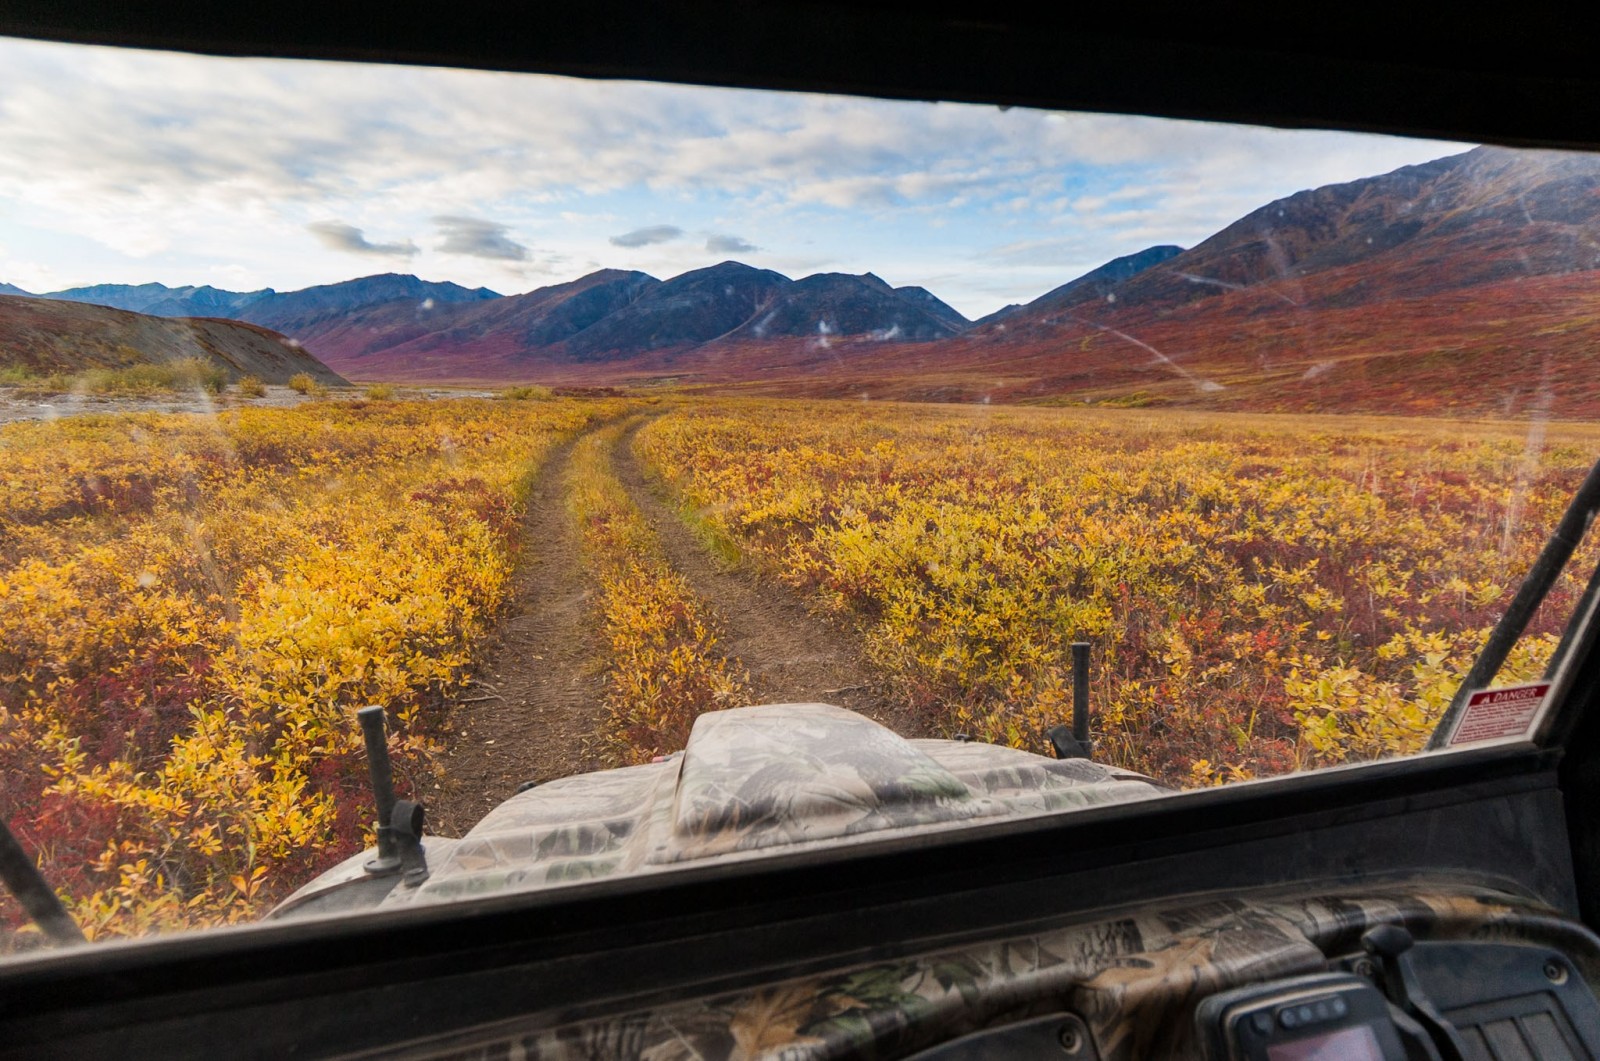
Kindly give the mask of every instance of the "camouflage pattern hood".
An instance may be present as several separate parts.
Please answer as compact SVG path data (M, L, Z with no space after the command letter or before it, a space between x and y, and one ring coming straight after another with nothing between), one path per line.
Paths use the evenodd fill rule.
M764 705L703 714L695 721L686 750L661 762L567 777L519 793L496 808L459 840L428 838L426 848L431 876L417 888L359 889L369 900L350 894L331 904L331 895L362 883L370 851L346 861L299 890L273 913L319 913L374 904L394 906L543 888L614 875L659 872L682 864L740 859L809 847L842 845L909 831L953 827L971 821L1026 816L1147 798L1166 791L1141 775L1081 759L1054 760L1019 750L969 742L906 739L850 710L815 703Z

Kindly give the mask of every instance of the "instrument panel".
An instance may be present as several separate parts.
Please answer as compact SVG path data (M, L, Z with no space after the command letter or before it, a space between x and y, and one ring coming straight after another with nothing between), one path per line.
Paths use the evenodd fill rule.
M1585 928L1530 900L1478 887L1402 886L1379 890L1201 898L1054 926L1007 939L971 941L929 952L571 1023L549 1014L365 1055L438 1059L648 1057L655 1061L770 1056L789 1058L904 1057L957 1061L976 1057L1313 1059L1330 1058L1578 1058L1600 1055L1600 1012L1590 988L1600 970L1600 941Z

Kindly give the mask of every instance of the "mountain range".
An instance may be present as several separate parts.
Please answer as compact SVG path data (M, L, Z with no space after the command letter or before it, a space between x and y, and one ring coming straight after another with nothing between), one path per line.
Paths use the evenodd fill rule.
M283 293L268 288L249 292L234 292L207 286L169 287L160 283L95 285L37 294L0 282L0 295L28 296L51 300L92 304L162 317L228 317L268 326L275 322L304 320L384 302L432 300L437 303L480 300L502 297L486 288L468 289L452 283L426 282L412 276L388 274Z
M292 292L113 286L50 293L46 298L111 301L155 315L224 314L286 334L346 376L407 381L598 383L689 382L744 392L960 400L1047 400L1259 409L1400 411L1515 416L1534 408L1552 415L1600 415L1600 199L1600 160L1578 153L1481 148L1381 175L1300 192L1257 209L1190 249L1163 244L1118 258L1035 299L970 322L922 287L894 287L876 276L827 273L796 279L731 261L663 280L636 271L603 270L570 282L511 296L389 274Z
M923 287L894 288L875 275L818 274L798 280L731 261L663 281L643 273L604 269L574 281L512 296L390 273L291 292L230 292L208 287L167 288L159 284L82 287L40 295L44 299L94 303L161 316L226 316L276 330L294 338L335 368L373 378L512 378L532 362L571 361L577 363L616 361L657 350L682 351L709 343L791 338L867 337L883 341L924 341L963 333L972 323Z

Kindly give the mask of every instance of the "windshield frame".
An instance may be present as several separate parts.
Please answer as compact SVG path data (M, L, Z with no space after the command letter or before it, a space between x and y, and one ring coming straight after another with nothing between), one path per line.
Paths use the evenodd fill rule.
M580 15L576 4L561 31L538 46L518 35L499 41L481 29L493 5L472 5L464 13L464 27L445 35L407 28L408 18L358 36L356 18L342 16L299 31L232 13L199 34L176 19L132 22L113 4L75 2L50 12L21 10L0 16L0 33L89 43L171 47L209 53L417 62L596 76L617 76L926 98L920 81L906 80L923 61L894 61L875 81L830 45L808 75L796 75L794 64L827 35L802 32L778 64L734 63L705 48L692 60L678 47L691 33L704 42L714 4L666 28L644 17L624 23L624 36L609 55L581 46L582 30L610 24L603 14ZM1134 77L1120 72L1098 97L1086 86L1112 69L1127 70L1119 56L1150 43L1147 30L1116 30L1108 25L1082 36L1084 55L1104 55L1074 76L1048 75L1032 49L1005 75L966 64L945 78L932 98L1012 103L1426 135L1466 135L1486 142L1600 148L1600 111L1563 91L1543 124L1526 120L1532 73L1513 95L1517 104L1472 111L1489 82L1473 79L1465 59L1450 65L1466 92L1443 104L1397 96L1371 102L1364 91L1314 108L1298 89L1272 103L1225 85L1219 95L1186 102L1183 72L1200 59L1191 56L1152 93L1133 89ZM1443 750L1410 759L1356 764L1244 782L1223 789L1169 794L1149 804L1097 808L1026 820L965 825L946 834L976 840L1051 829L1067 816L1086 829L1142 818L1181 804L1183 814L1304 796L1358 783L1384 791L1444 775L1466 777L1472 769L1519 772L1531 763L1547 769L1550 753L1567 754L1587 697L1579 677L1600 665L1596 601L1591 595L1567 632L1574 642L1555 675L1532 740ZM474 918L526 907L536 897L525 894L471 900L447 907L343 916L351 920ZM765 856L759 869L769 870L925 849L920 838L889 838L846 850ZM1235 50L1256 71L1297 68L1304 62L1272 37L1249 33ZM96 945L87 957L197 944L199 933ZM1377 66L1393 80L1409 80L1440 63L1446 47L1408 61L1389 53ZM970 25L929 11L921 26L945 25L933 38L941 49L970 44ZM300 926L251 925L203 934L207 942L260 935L295 939ZM1011 42L1040 33L1024 19L997 14L987 21ZM772 5L770 18L791 31L805 23L810 5L792 2ZM869 11L875 5L848 5L870 30L911 16ZM637 894L634 881L620 879L583 884L597 894ZM745 867L684 867L685 883L701 875L739 874ZM59 953L0 959L0 968L71 957ZM735 33L763 33L771 23L765 15ZM1189 43L1207 35L1197 26L1179 30ZM1552 30L1545 38L1553 51L1563 38ZM649 889L667 879L658 874L641 882ZM1514 128L1505 123L1513 109L1521 116ZM333 929L321 919L304 923Z
M1153 801L1011 820L728 864L396 911L387 910L129 940L0 958L0 1019L22 1015L65 1036L94 1022L177 1022L193 1000L227 999L247 1013L270 1014L273 1001L303 1002L338 1033L345 1048L361 1048L362 1021L337 990L364 983L374 991L424 977L504 972L518 961L556 959L590 942L629 938L698 989L726 982L731 974L690 943L731 926L739 931L745 969L774 961L759 952L782 937L776 926L808 928L818 937L812 952L784 954L787 973L863 952L861 939L883 932L876 953L901 946L873 917L873 903L959 939L1026 908L1065 860L1077 859L1108 882L1152 852L1191 854L1216 839L1306 835L1305 827L1396 820L1521 792L1567 813L1567 822L1526 821L1533 850L1554 846L1565 829L1573 849L1548 850L1542 867L1506 866L1506 885L1525 892L1565 892L1565 905L1596 923L1589 895L1600 868L1594 795L1600 782L1600 599L1591 593L1568 629L1572 644L1555 676L1533 737L1171 794ZM1600 148L1600 75L1560 57L1587 35L1544 29L1545 52L1525 56L1525 73L1496 71L1481 48L1464 49L1445 87L1428 61L1305 60L1283 41L1316 38L1309 30L1275 39L1254 36L1241 48L1193 49L1193 39L1160 46L1167 77L1150 77L1152 28L1100 27L1071 59L1047 47L1054 36L995 12L972 13L979 22L1012 27L980 54L993 55L1026 36L1038 43L1013 65L958 62L957 48L972 49L972 21L954 18L927 49L863 47L854 67L841 60L810 5L787 0L730 18L710 4L672 33L646 17L627 21L612 48L588 43L584 31L612 30L610 7L575 5L547 23L557 28L536 53L529 35L484 32L493 5L469 5L452 32L401 11L376 27L337 9L318 22L225 11L198 32L176 13L159 19L108 2L14 7L0 16L0 33L100 43L176 47L215 53L422 61L557 73L602 74L912 96L926 91L915 69L931 70L932 96L1405 133L1462 135L1484 141ZM972 918L959 929L925 912L935 901L906 883L919 872L936 881L974 866L1019 874L1010 911L971 903ZM714 18L723 18L768 51L703 46ZM1469 857L1475 837L1445 837L1418 858ZM1120 905L1101 894L1053 904L1053 917ZM861 884L861 906L846 912L826 907L842 880ZM807 48L821 49L823 71L803 76ZM1313 83L1331 72L1347 78L1343 94ZM1565 71L1561 82L1530 70L1543 62ZM209 1027L226 1036L238 1026L220 1014ZM769 44L786 36L791 44L774 63ZM1292 90L1265 95L1253 87L1278 81ZM1282 880L1317 868L1285 865ZM927 4L923 29L944 9ZM888 73L873 81L872 63L888 63ZM1213 76L1232 57L1234 78ZM1441 39L1433 60L1460 41Z

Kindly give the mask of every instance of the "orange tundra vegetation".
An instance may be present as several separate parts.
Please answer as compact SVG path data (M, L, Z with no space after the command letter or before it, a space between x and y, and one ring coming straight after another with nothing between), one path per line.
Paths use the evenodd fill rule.
M1600 447L1596 430L1369 419L807 403L728 402L659 418L638 434L637 447L717 527L828 611L862 630L870 653L938 730L1043 751L1042 730L1070 716L1070 641L1095 644L1092 688L1101 757L1177 785L1200 785L1418 750ZM1584 549L1501 674L1507 681L1539 673L1595 559L1593 547Z
M313 403L294 409L245 408L211 417L147 414L84 417L0 428L0 804L90 937L244 920L362 842L367 810L354 708L371 702L388 706L397 769L413 774L426 767L435 736L432 707L460 682L501 601L515 554L518 505L531 473L554 443L622 406L613 402L453 402ZM22 914L8 898L0 911L14 928Z
M464 683L509 588L522 498L551 448L580 432L560 497L576 524L593 577L608 680L603 738L617 763L680 749L696 715L748 700L743 664L721 656L715 616L664 558L657 536L616 478L610 455L627 438L696 522L852 630L929 729L1043 751L1043 729L1069 717L1069 642L1091 640L1099 757L1184 787L1416 751L1600 446L1600 429L1582 425L1469 424L1387 419L747 400L657 405L636 433L621 419L646 407L626 400L459 401L312 402L293 409L242 408L212 417L132 414L0 427L0 806L91 937L245 920L361 843L369 811L354 708L378 702L390 710L393 755L408 787L440 765L445 700ZM1507 681L1538 673L1598 551L1586 547L1505 669Z

